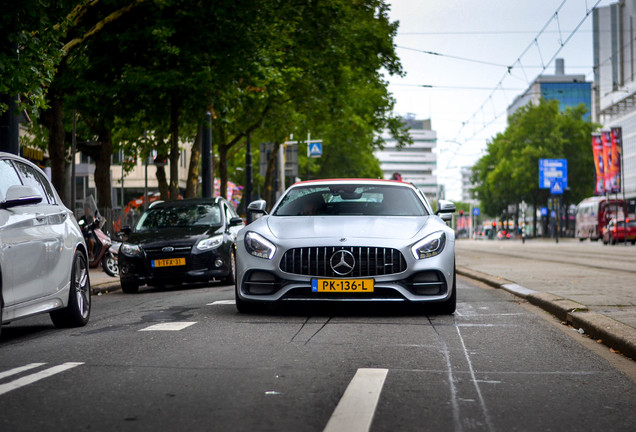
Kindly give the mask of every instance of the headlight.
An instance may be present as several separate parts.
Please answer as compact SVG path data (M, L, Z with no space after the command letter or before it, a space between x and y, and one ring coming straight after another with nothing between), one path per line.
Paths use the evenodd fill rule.
M411 249L413 256L417 259L423 259L436 256L440 254L444 248L446 240L446 235L442 230L429 235L413 245Z
M123 243L120 248L120 252L125 255L135 257L140 256L142 255L141 248L137 245L130 244L126 243Z
M268 259L272 259L276 251L276 246L266 239L260 235L254 232L248 232L245 236L244 242L246 249L251 255L262 258Z
M215 248L220 246L223 242L223 235L217 235L207 239L200 240L196 246L197 250L207 250Z

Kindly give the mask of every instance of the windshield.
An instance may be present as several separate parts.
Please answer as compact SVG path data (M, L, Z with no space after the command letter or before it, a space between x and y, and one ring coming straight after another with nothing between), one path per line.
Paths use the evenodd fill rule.
M425 216L429 214L424 205L417 195L412 189L402 186L380 185L346 185L305 186L291 189L274 210L272 214L276 216L307 216L318 215L322 216L339 215L388 216Z
M145 212L140 219L135 227L136 231L144 231L171 228L175 227L204 226L217 225L221 223L221 212L219 206L208 204L198 204L189 206L161 207L152 208Z

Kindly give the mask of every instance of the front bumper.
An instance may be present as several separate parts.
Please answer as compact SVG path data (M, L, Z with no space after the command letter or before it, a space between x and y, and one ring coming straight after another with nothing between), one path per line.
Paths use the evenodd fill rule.
M282 271L280 260L282 253L270 260L254 257L238 246L237 257L237 295L244 301L266 303L295 301L310 302L410 302L414 303L443 302L452 296L454 269L454 243L449 243L443 253L435 257L417 260L402 249L402 253L406 261L406 269L395 274L371 276L374 280L374 291L370 293L336 293L312 292L312 279L325 276L311 275L300 275Z
M151 262L154 260L149 257L131 257L119 254L120 277L122 281L129 281L139 285L160 285L205 282L227 277L233 269L230 262L231 254L223 253L221 249L203 253L174 256L165 256L161 258L185 258L186 265L181 266L159 267L152 267Z

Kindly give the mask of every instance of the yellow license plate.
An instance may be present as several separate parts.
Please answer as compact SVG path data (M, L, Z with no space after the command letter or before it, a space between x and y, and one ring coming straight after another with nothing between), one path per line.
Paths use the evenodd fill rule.
M352 292L357 293L374 292L374 279L312 279L312 292Z
M152 267L162 267L177 266L181 266L186 264L185 258L174 258L170 259L163 259L153 260L152 263Z

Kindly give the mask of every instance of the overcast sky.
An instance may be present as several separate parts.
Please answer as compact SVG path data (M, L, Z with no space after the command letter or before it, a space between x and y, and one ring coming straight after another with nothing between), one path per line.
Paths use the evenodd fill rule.
M473 165L485 151L487 141L506 128L506 109L545 68L544 74L554 74L554 58L565 59L565 74L584 74L588 81L593 81L592 30L592 14L586 15L599 0L389 0L391 20L400 22L396 40L397 50L406 75L402 77L388 77L389 88L397 102L394 110L401 115L413 114L417 119L431 119L438 138L438 182L445 185L448 199L457 200L461 197L460 167ZM601 0L597 6L606 6L616 1Z

